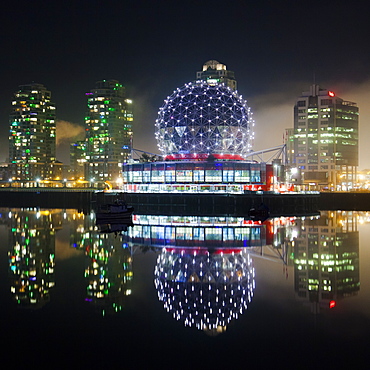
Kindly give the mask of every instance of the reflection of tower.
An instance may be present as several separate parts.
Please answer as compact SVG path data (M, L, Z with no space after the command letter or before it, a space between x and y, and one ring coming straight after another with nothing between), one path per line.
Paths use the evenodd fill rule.
M322 213L320 219L308 220L298 219L297 225L299 225L298 237L294 240L295 290L298 298L310 304L313 313L319 313L321 308L331 308L335 306L338 299L358 294L359 286L359 240L356 217L352 217L352 212L341 212Z
M48 211L39 212L27 211L18 211L9 214L11 227L9 231L10 244L12 249L9 252L9 261L11 280L11 290L14 300L20 305L24 307L39 308L49 301L49 296L50 288L54 287L55 243L55 228L61 223L61 219L56 218Z
M95 228L95 215L92 213L86 216L81 213L74 212L70 217L70 221L73 226L71 229L70 240L71 246L77 249L85 250L87 246L90 246L92 242L92 239L96 233Z
M193 326L210 334L215 334L223 332L232 319L237 319L244 311L252 299L255 285L254 278L254 270L251 259L244 249L225 250L221 249L213 249L211 253L208 248L180 249L164 249L158 258L155 270L155 284L159 298L164 304L165 309L173 314L174 318L183 322L185 326Z
M90 258L88 266L85 271L85 276L88 281L86 301L92 301L100 312L104 315L121 311L126 297L131 294L132 270L132 259L131 254L128 248L124 248L119 238L115 238L113 234L100 234L96 231L95 233L91 233L90 244L86 246L86 253Z

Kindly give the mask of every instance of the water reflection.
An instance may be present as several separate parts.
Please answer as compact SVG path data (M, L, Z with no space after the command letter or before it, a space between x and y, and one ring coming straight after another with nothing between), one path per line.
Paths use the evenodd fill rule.
M126 231L129 225L124 223L104 224L96 225L94 212L86 217L74 218L80 222L76 232L73 236L73 241L72 245L76 248L84 252L86 259L86 267L84 273L86 284L86 296L85 301L91 303L96 311L100 313L104 316L113 314L122 310L127 298L132 292L132 278L133 278L131 250L122 241L120 237L122 231Z
M132 290L131 284L133 275L131 251L124 245L119 237L118 228L107 225L95 226L95 219L93 214L87 216L74 210L13 209L8 211L0 213L0 222L8 227L9 241L8 259L9 263L9 282L13 300L22 308L28 308L39 309L50 301L50 293L55 284L54 271L56 267L55 262L56 233L60 230L69 226L69 246L86 255L86 267L84 273L86 284L86 301L94 305L95 309L104 315L121 311L125 300ZM127 225L119 225L119 232L127 229Z
M158 297L163 303L166 310L172 313L174 318L183 322L185 326L194 326L212 335L225 331L227 326L232 319L237 319L247 308L252 299L255 286L254 275L254 270L251 259L244 249L225 249L217 248L209 250L205 248L190 249L168 248L163 248L162 252L158 257L155 269L155 285L158 292Z
M294 267L294 286L297 299L310 307L312 313L318 313L323 309L327 310L336 306L338 300L358 294L360 286L359 259L359 249L358 214L350 212L323 212L320 218L307 219L297 218L296 223L296 237L292 240Z
M114 238L109 234L93 234L86 245L85 250L88 261L88 265L85 270L85 276L87 283L87 296L86 301L92 302L95 306L97 310L103 314L111 314L122 310L127 296L131 295L132 289L132 279L133 275L132 268L132 258L129 248L122 248L122 243L118 238Z
M20 210L8 213L8 225L11 238L11 243L8 255L9 259L10 287L13 299L22 307L27 308L39 308L45 305L50 299L50 291L53 287L55 283L54 278L55 256L55 231L61 227L61 219L60 214L48 211L23 211Z
M67 247L85 257L85 267L80 273L84 275L86 304L104 315L120 312L131 295L135 294L133 283L133 260L136 254L149 249L158 253L157 261L153 266L155 287L164 307L187 326L193 326L212 334L224 331L231 319L236 319L258 295L258 277L265 273L264 269L258 270L252 260L260 259L278 262L288 272L294 273L294 282L292 286L296 299L306 306L315 314L335 308L342 299L356 295L360 288L358 223L369 222L368 213L340 212L322 212L320 217L301 218L289 217L270 219L263 222L230 217L166 216L134 215L132 227L124 224L96 226L94 214L84 215L73 210L11 209L0 212L0 224L6 225L9 237L8 258L10 291L13 299L20 307L41 308L51 299L55 282L54 270L58 268L55 250L59 232L67 233Z
M255 273L251 255L287 263L287 254L286 241L292 239L295 217L270 219L263 222L250 220L240 217L165 216L135 215L134 224L123 237L132 247L137 244L162 248L158 257L154 275L159 300L163 302L164 308L186 326L192 326L211 335L224 332L232 319L237 319L247 308L253 297L255 286Z

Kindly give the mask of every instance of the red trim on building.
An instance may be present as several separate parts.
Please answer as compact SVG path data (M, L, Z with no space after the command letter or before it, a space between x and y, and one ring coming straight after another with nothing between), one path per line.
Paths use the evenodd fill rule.
M178 160L206 160L208 159L210 155L205 153L201 153L193 154L188 153L186 154L173 154L169 155L164 158L165 161ZM219 159L226 160L243 160L245 159L241 156L237 154L213 154L211 155L214 159L221 160Z

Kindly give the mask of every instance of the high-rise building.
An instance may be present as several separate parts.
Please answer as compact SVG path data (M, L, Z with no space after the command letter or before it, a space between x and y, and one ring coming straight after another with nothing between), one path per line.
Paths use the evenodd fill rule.
M236 83L234 72L226 69L226 65L222 64L215 60L208 60L203 66L202 71L197 72L196 75L197 80L203 80L212 85L217 84L224 83L228 87L234 90L238 89L237 88L237 81Z
M115 80L104 80L96 83L95 88L86 94L88 99L88 111L85 119L86 135L86 154L87 170L85 174L86 180L91 181L116 181L121 175L122 169L122 165L129 157L131 152L133 116L132 109L132 101L126 98L125 89L122 84Z
M55 106L51 101L51 93L41 84L32 83L27 85L21 85L18 90L14 95L10 117L9 153L10 171L10 177L15 180L20 180L35 181L38 179L49 179L53 178L56 148L56 111Z
M357 105L353 102L346 101L336 96L334 92L321 88L317 85L312 85L309 92L303 92L296 102L294 109L294 164L300 168L302 174L304 187L312 189L349 190L353 188L357 180L358 156L358 126L359 114Z

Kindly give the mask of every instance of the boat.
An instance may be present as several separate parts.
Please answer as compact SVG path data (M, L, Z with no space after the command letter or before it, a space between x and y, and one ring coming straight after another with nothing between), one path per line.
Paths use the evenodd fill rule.
M132 222L132 214L134 210L133 206L128 205L122 201L115 201L114 203L102 204L99 209L96 213L96 223L105 224L109 224L113 221L124 221L125 224L128 221Z

